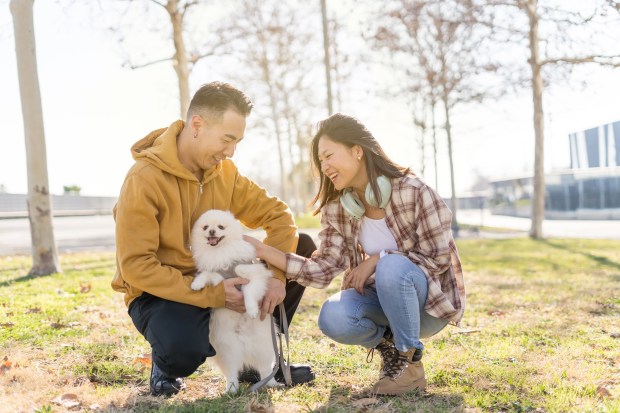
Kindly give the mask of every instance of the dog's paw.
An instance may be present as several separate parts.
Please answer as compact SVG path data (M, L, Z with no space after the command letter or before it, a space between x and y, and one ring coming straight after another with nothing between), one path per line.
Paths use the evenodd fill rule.
M256 319L258 317L259 313L258 309L247 309L246 307L246 313L248 317L252 319Z
M200 290L204 288L206 284L206 280L196 277L192 282L191 285L191 289L196 291Z
M238 392L239 388L239 382L237 381L227 381L226 388L226 393L230 394L234 394Z

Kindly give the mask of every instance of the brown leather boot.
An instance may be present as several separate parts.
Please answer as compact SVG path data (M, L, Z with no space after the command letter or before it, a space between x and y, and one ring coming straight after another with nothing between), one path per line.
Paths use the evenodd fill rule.
M373 387L373 393L379 395L399 395L417 389L422 390L426 388L426 382L423 365L421 361L413 361L414 354L416 349L413 348L405 352L398 351L398 355L384 366L384 374Z
M367 362L371 362L374 354L374 350L378 350L381 357L381 365L380 378L384 377L385 373L385 369L386 365L391 365L391 360L398 357L398 351L395 347L393 341L384 338L378 345L370 349L367 356Z

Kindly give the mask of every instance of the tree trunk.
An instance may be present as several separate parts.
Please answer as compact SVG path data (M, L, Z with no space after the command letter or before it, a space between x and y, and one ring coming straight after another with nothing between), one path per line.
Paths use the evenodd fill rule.
M326 0L321 0L322 19L323 29L324 51L324 60L326 77L327 93L327 102L328 116L331 116L333 112L332 98L331 81L331 69L329 47L329 36L327 15L326 4Z
M190 101L189 84L190 69L183 35L183 24L184 15L179 9L178 0L169 0L166 5L166 9L169 14L171 20L173 31L173 38L175 53L175 57L174 68L178 78L180 107L180 116L182 120L186 118Z
M292 193L289 199L289 206L295 215L302 213L300 193L300 179L298 179L299 171L296 167L294 152L297 140L294 135L292 122L294 118L291 112L292 110L289 101L289 94L285 87L281 87L279 90L284 105L283 114L286 121L286 129L288 152L288 156L290 163L289 167L291 171L288 177L292 189Z
M544 164L544 123L543 100L543 81L541 72L542 66L540 62L538 28L537 0L527 0L526 10L528 15L530 25L529 30L530 60L530 65L532 73L532 83L534 114L535 150L534 175L534 192L532 202L532 212L530 236L535 239L539 239L543 237L542 230L542 224L544 219L545 207L545 187Z
M332 26L330 33L330 39L335 39L332 41L330 41L331 45L331 49L333 53L330 57L330 64L333 69L335 79L334 85L335 93L336 109L332 101L332 110L339 111L342 106L342 99L341 92L343 81L340 71L340 57L337 39L338 28L337 21L334 20ZM331 75L330 77L330 84L331 82ZM333 55L333 60L331 57Z
M457 217L457 210L458 208L455 187L455 180L453 156L452 139L451 135L450 112L448 101L448 96L444 94L442 100L444 105L445 117L445 123L448 145L449 162L450 166L451 190L452 195L451 198L452 222L452 229L455 237L458 236L458 231L459 229Z
M37 69L35 40L33 22L33 6L34 0L11 0L10 9L13 17L19 82L22 108L27 158L28 184L28 207L31 235L33 265L29 275L48 275L62 271L59 264L53 231L51 205L47 169L45 140L41 100Z
M435 176L435 190L439 191L438 184L438 175L439 175L438 171L437 152L436 122L436 118L435 111L436 103L433 99L431 106L432 130L433 148L433 157Z
M264 48L265 40L261 39L259 40L263 42L262 59L262 70L263 80L268 87L269 93L270 106L276 137L279 161L281 194L281 198L287 202L288 202L284 160L283 153L284 152L282 140L282 135L279 123L279 113L277 107L276 95L271 77L270 67L267 53Z

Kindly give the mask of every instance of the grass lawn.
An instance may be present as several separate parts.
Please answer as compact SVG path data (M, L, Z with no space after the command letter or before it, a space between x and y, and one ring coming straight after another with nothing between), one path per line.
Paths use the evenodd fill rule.
M596 240L534 240L519 238L498 240L460 240L458 244L465 271L468 306L461 328L450 326L436 336L426 340L425 365L429 387L424 394L413 393L400 397L373 397L368 391L378 376L379 357L367 364L364 348L340 345L322 336L315 323L321 303L339 288L339 279L326 290L308 289L291 329L291 361L311 363L318 375L314 384L287 389L271 389L252 394L245 392L233 397L222 394L225 381L206 364L187 380L187 391L166 400L148 395L149 346L133 327L120 296L108 287L115 268L113 253L63 255L61 260L64 273L40 278L26 277L32 261L26 256L0 257L0 400L0 411L17 412L107 411L126 412L412 412L620 412L620 242Z

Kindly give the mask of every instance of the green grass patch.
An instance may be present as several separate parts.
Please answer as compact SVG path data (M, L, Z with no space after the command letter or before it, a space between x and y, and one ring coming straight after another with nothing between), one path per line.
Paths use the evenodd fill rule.
M151 349L129 321L121 295L113 292L109 285L115 269L113 253L63 255L60 260L65 273L36 278L27 277L31 258L22 256L0 258L0 358L0 411L65 411L54 399L72 393L81 404L72 410L127 412L230 412L235 411L282 412L620 412L620 241L551 239L540 242L526 238L494 240L477 239L457 241L464 269L468 299L466 315L460 328L450 326L436 336L425 340L426 351L423 359L429 385L426 393L413 393L398 397L374 397L368 392L378 375L379 360L366 363L366 349L337 344L322 335L315 324L321 303L340 288L338 279L326 290L307 289L291 329L291 361L311 363L318 377L313 384L288 389L276 388L249 395L246 388L236 396L223 395L224 381L207 363L187 380L188 390L170 399L159 399L148 395L149 366L143 362Z
M320 228L320 215L312 215L312 213L307 213L305 214L297 215L295 218L295 222L298 227L302 229L307 228Z

